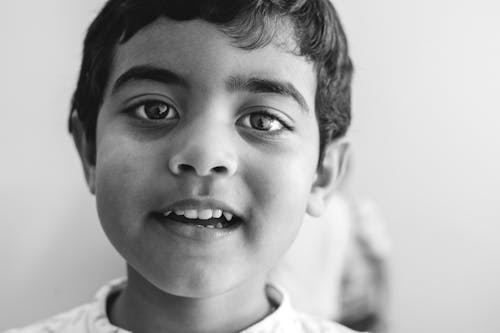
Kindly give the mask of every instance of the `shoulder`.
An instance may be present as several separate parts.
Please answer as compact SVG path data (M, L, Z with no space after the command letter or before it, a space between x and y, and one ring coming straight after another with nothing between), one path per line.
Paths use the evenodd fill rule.
M88 332L82 328L88 320L90 309L91 308L90 304L87 304L68 311L21 328L11 329L3 333L79 333Z
M108 298L113 296L122 289L126 282L125 278L121 278L113 280L98 290L94 298L91 302L63 313L22 328L12 329L2 333L129 333L129 332L119 329L111 324L106 314L106 309Z
M338 323L307 314L301 313L297 313L296 317L300 328L300 332L305 333L359 333L361 332L354 331Z
M267 332L280 333L284 332L289 333L357 333L346 327L335 322L323 319L319 317L298 311L292 308L289 297L284 289L274 284L268 284L266 288L266 293L271 304L277 305L275 311L263 320L250 328L241 333L256 333Z

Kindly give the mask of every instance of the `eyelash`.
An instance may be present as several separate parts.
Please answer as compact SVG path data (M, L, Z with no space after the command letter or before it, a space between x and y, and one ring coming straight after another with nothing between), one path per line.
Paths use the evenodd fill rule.
M176 119L179 118L179 113L177 110L177 108L170 103L158 100L145 100L147 101L142 101L131 106L125 109L125 112L129 112L134 114L134 116L139 118L144 121L157 120L172 120L172 118L149 118L146 114L147 110L145 109L148 105L151 106L157 106L162 105L167 106L168 109L166 111L168 116L173 109L177 115ZM143 110L144 115L139 115L139 112Z
M136 103L125 109L125 112L134 114L134 116L144 121L169 120L175 119L179 119L179 113L177 110L177 108L170 103L159 100L147 100ZM282 116L278 114L273 112L269 112L267 108L261 107L257 111L249 112L237 119L236 124L238 124L249 117L258 115L263 116L268 118L279 122L282 127L281 129L269 131L257 129L250 126L243 126L243 127L257 131L270 136L278 135L285 130L290 131L294 131L294 127L290 125L286 119ZM171 110L175 111L178 116L175 118L148 118L147 115L140 116L138 113L139 108L145 108L148 104L152 104L165 105L169 108L166 112L170 113ZM146 112L144 109L144 113Z
M289 131L293 131L294 129L283 117L275 113L269 111L265 109L260 109L260 110L248 113L239 118L236 123L240 123L252 116L262 116L272 120L278 122L282 128L275 130L268 131L266 130L262 130L249 126L244 126L245 128L249 128L256 131L263 133L267 135L278 135L285 130Z

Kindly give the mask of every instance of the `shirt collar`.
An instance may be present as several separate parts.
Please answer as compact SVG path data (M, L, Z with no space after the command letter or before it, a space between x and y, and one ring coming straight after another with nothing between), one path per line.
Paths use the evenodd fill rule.
M291 306L288 294L280 287L274 284L266 284L266 294L270 302L275 308L273 312L263 319L245 330L240 333L274 332L294 332L295 322L294 312Z
M294 312L291 306L288 294L280 287L274 284L266 284L266 294L270 302L274 308L274 311L260 321L246 329L239 333L275 332L293 332L295 324L294 317ZM94 298L94 304L91 315L95 324L96 333L130 333L130 332L112 325L107 315L107 305L109 298L124 289L127 282L126 278L118 278L101 287L97 292Z

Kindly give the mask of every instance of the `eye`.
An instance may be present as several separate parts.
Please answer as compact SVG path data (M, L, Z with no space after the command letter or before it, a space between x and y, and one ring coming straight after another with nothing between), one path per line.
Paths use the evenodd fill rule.
M288 127L279 119L279 118L269 113L265 112L255 112L246 115L241 118L238 121L239 124L259 131L276 132Z
M153 120L162 120L177 119L179 116L177 111L171 104L160 101L147 101L133 108L134 113L139 117L144 119Z

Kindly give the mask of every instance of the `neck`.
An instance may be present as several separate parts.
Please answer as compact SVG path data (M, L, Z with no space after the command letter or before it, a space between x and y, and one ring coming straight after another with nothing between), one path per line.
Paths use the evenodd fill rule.
M221 333L238 332L259 321L270 313L270 305L265 294L265 277L253 278L232 289L224 294L201 298L191 298L172 295L160 290L146 280L132 268L128 266L128 282L126 287L116 299L109 310L110 321L116 326L120 327L132 332L150 333L155 332L216 332Z

